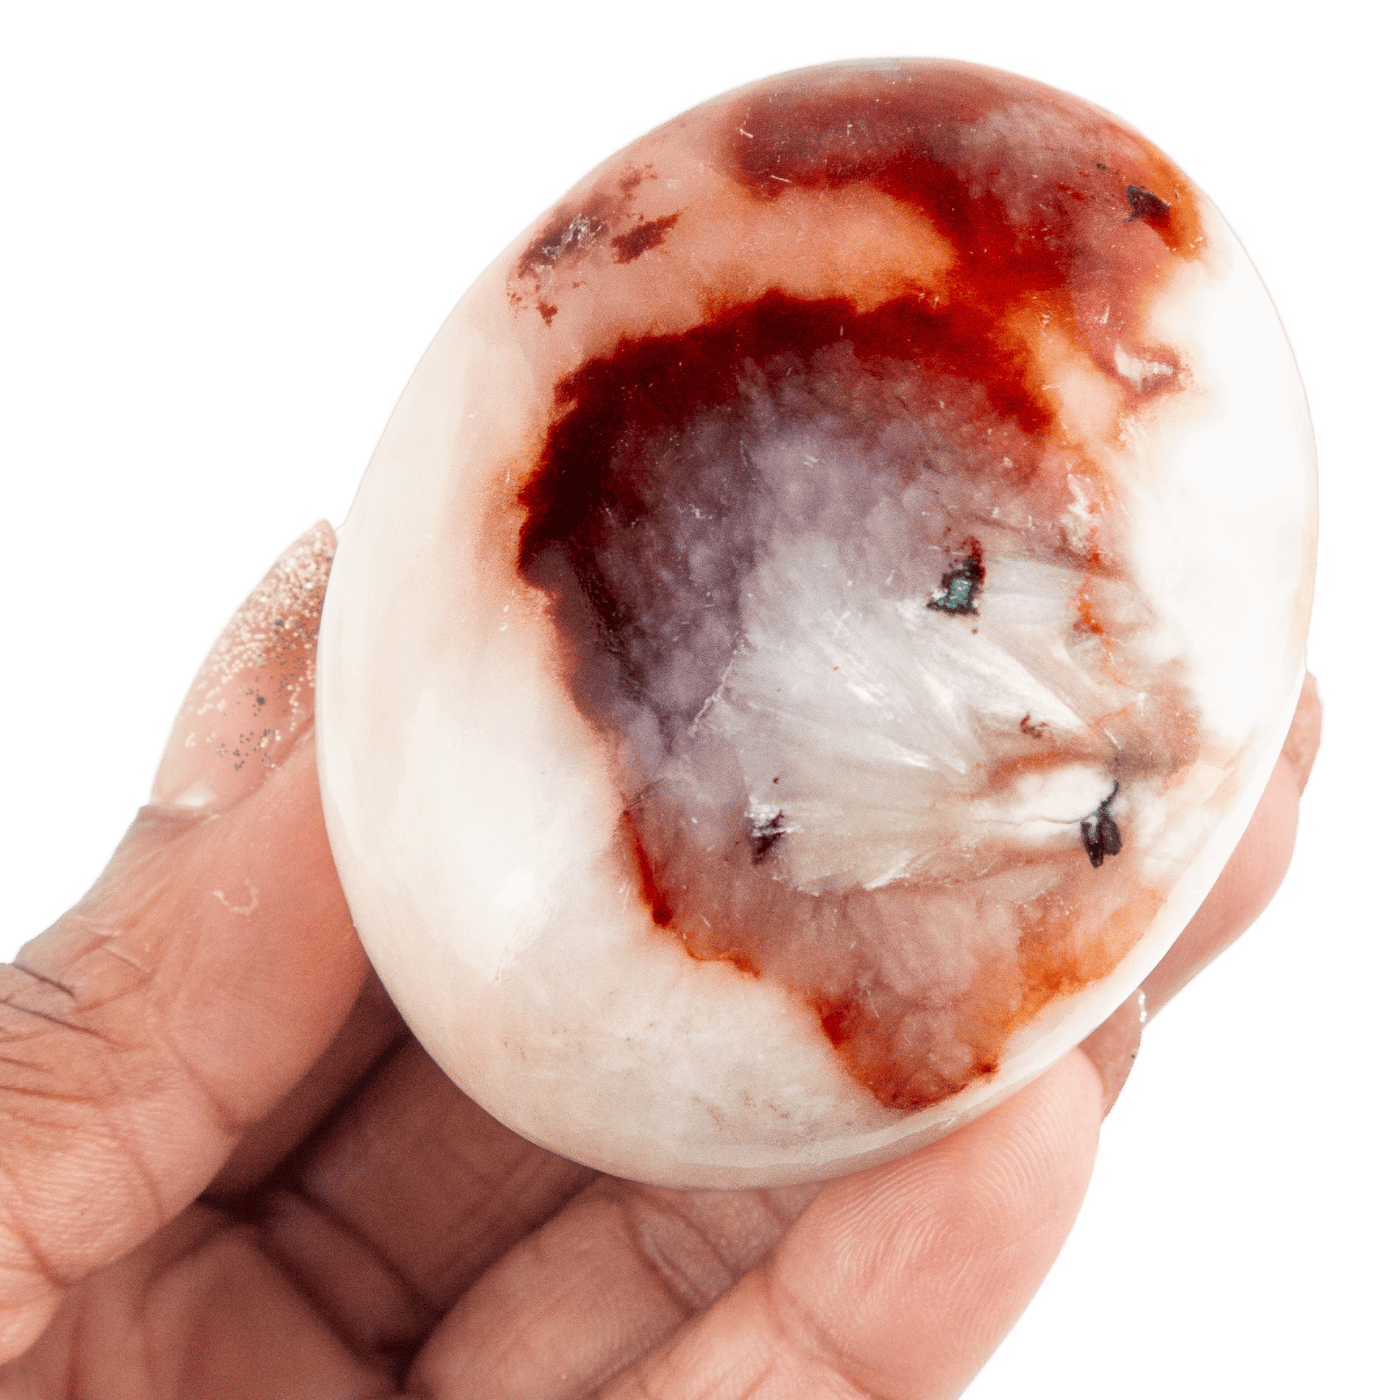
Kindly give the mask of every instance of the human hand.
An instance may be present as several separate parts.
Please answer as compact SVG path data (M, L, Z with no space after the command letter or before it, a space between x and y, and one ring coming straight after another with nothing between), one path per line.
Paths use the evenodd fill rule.
M1254 919L1280 881L1291 850L1298 797L1317 747L1319 710L1310 686L1250 829L1205 905L1141 990L1108 1023L1023 1092L953 1136L891 1164L820 1186L737 1193L664 1191L600 1176L522 1141L461 1096L414 1042L363 960L322 831L310 730L310 665L331 534L321 526L298 543L230 624L186 703L148 806L89 895L0 974L0 1363L0 1397L29 1396L510 1396L957 1395L1028 1303L1063 1242L1087 1185L1100 1120L1126 1078L1142 1023Z

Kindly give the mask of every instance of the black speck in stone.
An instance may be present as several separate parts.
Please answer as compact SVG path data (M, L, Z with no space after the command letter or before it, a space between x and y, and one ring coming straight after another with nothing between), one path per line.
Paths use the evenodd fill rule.
M1132 212L1127 222L1139 220L1155 225L1165 222L1170 217L1171 207L1168 202L1146 188L1130 184L1125 188Z
M786 832L783 823L783 815L780 811L773 815L753 824L750 839L752 860L755 865L760 864Z
M969 552L953 569L942 575L939 591L932 596L927 605L929 609L960 616L977 616L976 599L986 578L981 547L977 539L964 540L963 548Z
M1119 785L1116 781L1113 790L1099 805L1093 814L1080 822L1081 837L1093 868L1101 868L1107 856L1116 856L1122 849L1121 831L1107 810L1119 791Z

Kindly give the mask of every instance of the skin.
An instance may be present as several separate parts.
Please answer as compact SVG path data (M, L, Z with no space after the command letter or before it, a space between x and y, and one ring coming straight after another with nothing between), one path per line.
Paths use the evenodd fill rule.
M600 1176L515 1137L456 1090L409 1035L364 959L341 894L322 827L310 730L257 775L209 772L215 799L195 811L168 801L163 777L90 894L0 973L0 1400L48 1396L449 1397L707 1397L939 1397L960 1394L1019 1316L1063 1245L1088 1184L1100 1122L1127 1079L1142 1024L1250 924L1279 885L1293 847L1298 801L1320 739L1320 708L1309 680L1285 748L1245 837L1201 911L1144 985L1100 1030L1017 1096L953 1136L891 1164L819 1186L737 1193L666 1191Z

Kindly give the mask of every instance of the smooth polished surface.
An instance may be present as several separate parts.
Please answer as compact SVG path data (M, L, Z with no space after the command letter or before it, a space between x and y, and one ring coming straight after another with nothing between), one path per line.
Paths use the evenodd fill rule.
M1287 724L1298 682L1311 581L1312 446L1297 376L1268 297L1220 217L1160 153L1101 111L1021 79L954 64L909 63L816 69L743 90L683 116L610 160L505 252L453 313L403 397L348 523L327 603L318 700L324 797L339 866L365 943L416 1032L464 1087L517 1130L587 1162L655 1181L733 1185L834 1173L935 1137L1024 1082L1117 1005L1185 923L1241 832Z

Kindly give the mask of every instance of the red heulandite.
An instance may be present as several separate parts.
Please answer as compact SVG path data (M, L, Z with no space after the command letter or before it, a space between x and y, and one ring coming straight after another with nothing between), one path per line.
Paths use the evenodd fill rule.
M1266 294L1219 215L1163 154L1106 112L1040 85L966 64L911 61L833 66L771 80L688 112L603 164L482 275L434 342L387 431L341 542L323 624L319 734L328 823L357 924L408 1021L462 1086L525 1135L613 1171L679 1184L740 1184L823 1175L892 1155L951 1128L1024 1082L1116 1006L1186 922L1243 829L1284 733L1301 676L1312 559L1312 447L1296 371Z

